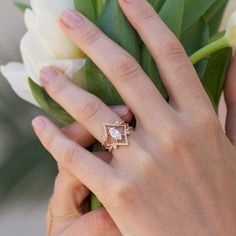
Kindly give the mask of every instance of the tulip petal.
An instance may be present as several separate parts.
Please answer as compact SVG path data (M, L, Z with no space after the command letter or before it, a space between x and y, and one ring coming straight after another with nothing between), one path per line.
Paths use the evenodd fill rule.
M45 0L31 0L32 7L36 17L35 22L33 29L32 29L34 33L39 35L48 45L60 58L73 58L84 57L83 53L81 52L71 39L68 38L68 37L61 28L59 24L59 18L62 11L66 9L74 9L74 0L49 0L51 1Z
M35 16L34 12L30 9L26 9L24 14L24 18L25 24L28 30L32 30L34 28L35 22Z
M1 66L0 69L1 72L7 80L16 94L24 100L34 105L39 107L39 106L32 94L28 83L28 77L23 64L16 62L11 62L4 66Z
M40 64L40 66L41 68L47 66L45 67L49 66L56 67L63 71L64 71L65 74L76 83L79 87L84 88L85 88L85 79L83 70L85 65L86 60L84 59L75 59L69 60L58 60L46 61ZM77 79L77 75L79 73L78 77ZM80 73L81 72L83 73Z
M224 31L226 28L226 26L230 16L232 15L235 10L236 12L236 0L229 0L229 1L225 10L222 22L220 27L220 31Z
M22 56L26 69L27 74L30 76L33 81L39 85L40 85L39 74L40 68L41 70L40 64L45 61L55 60L57 57L51 49L38 37L36 35L31 32L27 32L22 39L20 47Z
M84 67L85 63L85 59L59 59L55 52L50 49L47 44L38 37L32 32L27 32L22 39L21 44L21 51L26 70L27 73L32 80L39 85L41 85L39 78L39 73L43 66L53 66L57 67L63 71L71 78L69 79L74 79L78 82L79 79L78 85L84 87L84 83L83 72L78 80L76 80L75 75Z

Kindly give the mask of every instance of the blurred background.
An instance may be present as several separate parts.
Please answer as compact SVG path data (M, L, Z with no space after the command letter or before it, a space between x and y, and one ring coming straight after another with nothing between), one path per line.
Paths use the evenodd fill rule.
M38 114L42 114L42 111L38 110L32 106L18 98L13 92L0 73L0 235L9 236L23 235L26 236L42 236L47 234L45 232L44 219L47 207L47 202L51 192L56 169L55 163L49 155L36 140L31 127L31 120ZM0 64L5 64L10 61L21 61L19 49L19 42L25 31L23 19L23 13L16 9L11 0L2 0L0 3Z

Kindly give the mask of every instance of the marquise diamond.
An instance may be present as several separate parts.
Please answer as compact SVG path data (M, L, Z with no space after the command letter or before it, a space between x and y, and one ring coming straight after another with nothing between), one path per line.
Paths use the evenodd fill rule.
M109 131L109 133L113 139L118 140L118 141L122 140L122 135L119 130L118 130L115 128L110 128Z

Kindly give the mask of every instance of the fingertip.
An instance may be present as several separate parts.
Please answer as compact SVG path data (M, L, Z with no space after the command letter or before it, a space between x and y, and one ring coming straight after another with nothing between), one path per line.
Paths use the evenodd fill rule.
M127 122L130 122L132 120L133 116L133 115L129 108L125 105L118 105L120 106L116 106L112 107L112 110L124 120Z
M38 133L45 129L46 125L46 121L44 117L43 116L39 116L35 118L34 118L31 123L32 123L32 126L35 132Z
M40 71L39 76L40 74L40 79L43 84L46 85L50 83L57 77L58 73L58 72L55 68L51 67L43 67Z
M78 12L70 9L63 10L60 16L60 20L64 28L72 29L72 30L80 27L84 22L84 16Z

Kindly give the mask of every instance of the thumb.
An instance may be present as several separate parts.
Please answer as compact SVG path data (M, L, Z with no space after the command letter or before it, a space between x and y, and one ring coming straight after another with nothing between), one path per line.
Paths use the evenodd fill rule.
M236 55L234 55L231 62L228 73L226 83L224 93L225 91L225 97L227 108L227 112L226 129L226 133L228 137L234 146L236 147Z

